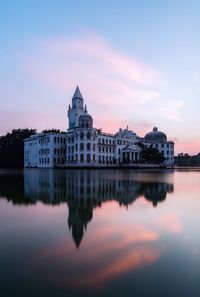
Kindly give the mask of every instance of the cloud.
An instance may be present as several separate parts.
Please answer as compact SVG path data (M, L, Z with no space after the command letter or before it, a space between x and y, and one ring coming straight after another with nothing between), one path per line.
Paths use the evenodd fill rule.
M161 98L167 84L159 71L151 66L139 61L131 56L126 55L112 47L106 40L94 34L88 34L74 38L62 38L48 39L35 42L31 51L22 55L20 60L26 68L27 72L41 83L47 88L59 91L64 90L70 103L74 88L78 84L88 105L88 110L94 117L96 127L101 127L105 130L110 130L117 126L113 122L125 123L142 123L151 123L152 113L155 121L161 114L166 115L166 109L168 115L171 115L169 119L172 120L179 118L179 111L181 107L173 100L169 103L165 103ZM57 100L57 104L63 104L63 102ZM102 117L106 124L102 125Z
M155 108L155 113L161 115L161 117L173 122L178 122L182 120L181 113L182 109L184 105L184 101L182 100L171 100L169 101L164 101L161 106L161 104L157 104L159 105Z

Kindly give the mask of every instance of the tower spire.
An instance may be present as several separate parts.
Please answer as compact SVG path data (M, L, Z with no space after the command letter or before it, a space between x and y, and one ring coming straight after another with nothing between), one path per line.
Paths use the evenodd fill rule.
M83 100L83 99L82 95L78 86L77 86L72 99L78 98Z

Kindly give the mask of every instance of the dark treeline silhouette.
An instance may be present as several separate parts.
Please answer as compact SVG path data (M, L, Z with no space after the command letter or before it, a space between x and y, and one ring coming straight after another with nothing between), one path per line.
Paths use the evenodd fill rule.
M26 137L27 138L36 133L36 129L13 129L11 133L7 133L5 136L1 136L0 139L0 167L3 168L22 168L24 163L24 145L23 141Z
M179 166L200 166L200 153L196 155L190 155L187 153L182 153L178 154L175 158L175 164Z
M41 132L42 133L66 133L64 131L60 131L60 129L56 129L52 128L53 129L46 129Z
M159 164L163 163L166 159L163 155L163 154L159 152L157 148L154 148L150 146L151 147L143 147L141 153L141 158L145 163L149 163L149 164L153 163L155 164Z

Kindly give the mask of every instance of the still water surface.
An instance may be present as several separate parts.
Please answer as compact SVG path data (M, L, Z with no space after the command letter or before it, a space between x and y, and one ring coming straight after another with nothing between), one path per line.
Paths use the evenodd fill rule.
M0 170L0 296L140 296L170 296L193 297L200 296L200 170L179 171L165 170L87 170L51 170L27 169L23 171L17 170Z

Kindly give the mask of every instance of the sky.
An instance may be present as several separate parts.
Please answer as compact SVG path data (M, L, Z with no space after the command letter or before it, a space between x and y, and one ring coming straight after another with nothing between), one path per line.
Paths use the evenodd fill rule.
M200 152L200 118L199 114L200 106L200 20L199 16L200 6L200 1L158 0L123 1L113 0L90 1L67 0L48 1L30 0L6 1L0 0L0 136L10 131L14 128L35 128L39 131L50 128L57 128L65 131L68 127L67 110L77 84L80 89L88 107L88 111L93 117L95 128L101 128L106 132L115 133L120 127L124 128L127 126L142 137L155 126L167 134L168 138L175 141L175 153L186 152L193 154Z

